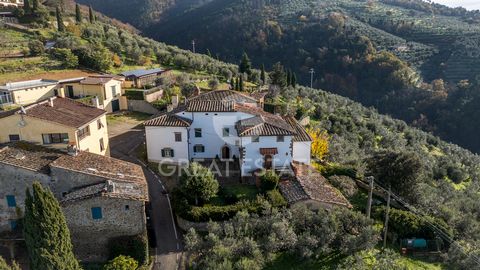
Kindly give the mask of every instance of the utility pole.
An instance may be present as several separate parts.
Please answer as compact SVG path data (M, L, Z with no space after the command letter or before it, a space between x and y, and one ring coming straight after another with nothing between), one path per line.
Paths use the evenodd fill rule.
M314 68L311 68L309 72L311 75L311 82L310 87L313 88L313 80L314 72L315 74Z
M192 40L192 52L195 53L195 40Z
M369 188L368 199L367 203L366 214L367 218L370 218L371 216L371 211L372 201L373 193L374 181L374 177L372 176L370 176L366 178L369 182Z
M391 189L390 185L389 185L387 201L386 215L385 218L384 231L383 248L386 248L387 238L388 227L389 215L390 206L391 194Z

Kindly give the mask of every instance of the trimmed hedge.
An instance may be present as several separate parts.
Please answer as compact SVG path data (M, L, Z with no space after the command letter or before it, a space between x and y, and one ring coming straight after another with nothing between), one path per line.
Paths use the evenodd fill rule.
M111 260L121 255L128 256L134 259L141 265L148 264L149 262L149 253L148 240L146 234L142 234L138 235L132 236L127 236L117 237L110 240L108 245L109 247L109 259Z
M133 90L125 90L125 94L124 95L128 98L126 99L133 100L144 100L144 95L143 91Z

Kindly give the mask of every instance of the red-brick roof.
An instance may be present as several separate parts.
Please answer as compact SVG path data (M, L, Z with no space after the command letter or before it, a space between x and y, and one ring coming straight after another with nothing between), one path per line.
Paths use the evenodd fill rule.
M0 114L0 118L10 116L16 113L43 120L60 124L66 126L77 128L81 127L93 121L106 113L106 111L66 98L52 97L53 107L50 104L50 99L45 100L26 106L22 109L17 109Z
M312 140L311 136L308 134L304 127L300 125L300 124L294 117L290 116L283 116L284 120L294 129L296 134L293 138L294 143L295 142L311 142Z
M191 125L192 121L189 119L178 116L174 114L168 113L161 115L150 120L148 120L143 124L146 126L160 126L179 127L188 127Z

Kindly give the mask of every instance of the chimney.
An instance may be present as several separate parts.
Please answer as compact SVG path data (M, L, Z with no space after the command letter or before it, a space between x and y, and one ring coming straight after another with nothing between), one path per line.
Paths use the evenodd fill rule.
M173 111L174 107L172 104L168 104L170 105L167 105L167 112L169 112Z
M54 98L52 97L50 97L48 101L48 105L51 107L54 107L54 103L53 102Z
M179 96L178 94L173 96L172 97L172 104L173 108L177 108L179 104Z
M197 96L201 94L201 91L199 87L197 86L196 85L193 96Z
M100 108L100 105L98 96L94 96L96 97L93 97L91 101L92 101L92 105L97 108Z
M76 146L74 145L68 145L67 148L67 154L71 156L77 156L78 154L78 150Z
M115 185L113 181L109 180L107 180L107 192L111 193L115 192Z

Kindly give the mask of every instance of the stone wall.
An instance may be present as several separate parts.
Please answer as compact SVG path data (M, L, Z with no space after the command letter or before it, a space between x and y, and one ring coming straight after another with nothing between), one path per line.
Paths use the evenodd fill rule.
M121 236L132 236L145 233L146 227L145 206L144 202L119 198L103 197L93 197L93 198L72 202L62 204L63 209L72 237L75 253L78 258L85 261L103 261L107 259L108 255L108 243L110 239ZM102 218L93 220L92 215L92 207L101 207L102 211Z
M34 181L38 181L45 187L49 187L51 182L48 175L25 169L2 164L0 164L0 232L11 231L10 220L16 220L23 217L25 196L27 187L31 188ZM17 207L8 207L6 197L8 195L14 195Z
M77 172L72 171L61 168L55 167L51 167L52 185L52 190L57 198L63 198L63 194L71 191L72 189L101 183L105 182L104 178L93 175Z
M128 110L130 111L134 111L141 112L149 114L155 114L159 113L159 110L157 109L152 105L146 101L144 100L128 100Z

